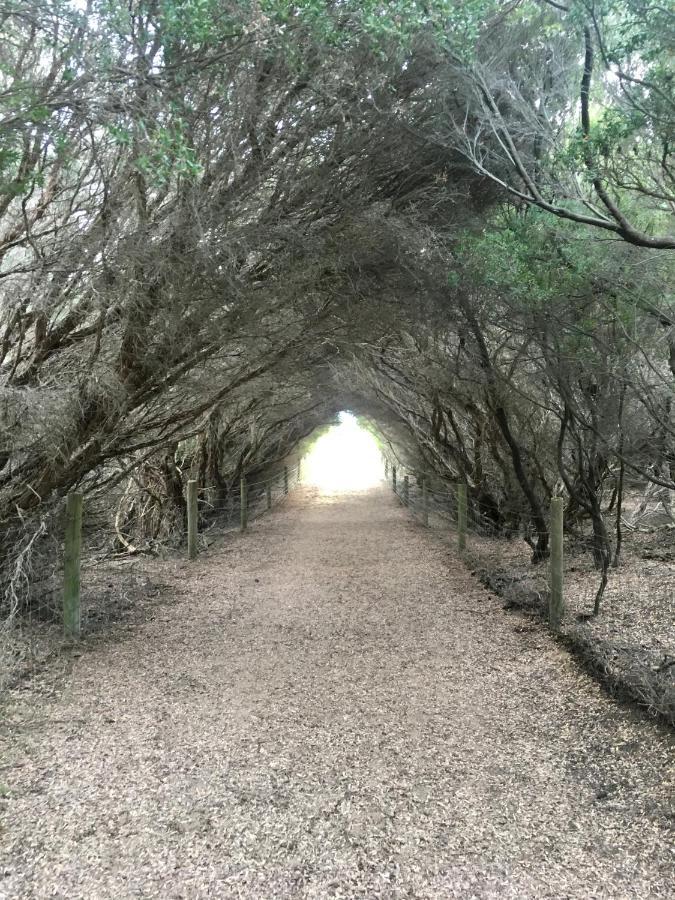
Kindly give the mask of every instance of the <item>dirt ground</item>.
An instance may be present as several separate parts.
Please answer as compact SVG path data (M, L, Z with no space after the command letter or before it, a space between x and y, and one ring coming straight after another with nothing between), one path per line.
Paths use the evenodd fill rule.
M674 744L670 733L608 698L541 629L502 609L440 542L413 522L385 488L358 495L320 496L306 487L295 492L287 505L193 562L163 562L164 596L149 618L106 642L84 643L65 672L54 665L16 687L3 707L0 801L0 897L6 898L357 898L671 898L675 872L672 837Z

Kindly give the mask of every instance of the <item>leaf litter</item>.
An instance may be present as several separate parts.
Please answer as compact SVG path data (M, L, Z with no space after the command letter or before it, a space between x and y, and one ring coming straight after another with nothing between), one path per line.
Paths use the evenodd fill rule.
M675 874L673 850L673 734L611 699L542 630L517 629L502 607L438 541L412 522L385 489L350 495L321 495L305 487L295 492L286 506L194 562L162 562L162 580L179 601L154 608L152 617L109 644L99 641L73 655L68 673L46 671L16 686L4 704L0 806L0 896L10 898L393 898L670 898Z

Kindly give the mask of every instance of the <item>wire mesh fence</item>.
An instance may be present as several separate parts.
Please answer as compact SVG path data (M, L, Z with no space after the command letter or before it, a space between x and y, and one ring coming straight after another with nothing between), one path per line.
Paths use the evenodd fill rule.
M589 525L576 524L561 534L560 586L564 605L556 628L562 640L616 693L625 694L669 721L675 718L675 528L636 527L625 519L622 553L617 566L611 566L598 615L593 612L602 576L593 558L593 535ZM493 502L483 500L474 493L467 498L465 517L462 508L463 485L436 488L426 479L389 462L385 465L386 479L400 502L420 524L428 527L456 548L462 549L462 532L466 530L465 559L472 573L504 600L505 608L513 608L539 619L550 620L552 569L550 556L533 565L533 551L538 536L529 504L509 502L497 508ZM546 511L546 528L551 529L550 510ZM614 520L607 522L610 532Z
M209 488L197 489L194 529L197 554L216 544L229 534L246 528L270 510L284 503L300 480L300 462L283 468L268 478L251 481L243 478L228 485L219 491ZM132 581L134 573L132 562L135 548L131 540L120 541L119 525L104 532L98 527L91 530L96 542L95 546L85 544L82 556L82 570L88 574L83 577L80 604L81 629L84 634L90 631L101 615L100 592L87 591L87 580L96 569L96 578L117 558L129 571ZM170 540L146 542L145 549L161 561L169 556L187 555L190 526L190 508L187 504L185 513L171 531ZM123 523L127 534L133 534L134 525L142 518L142 514ZM156 569L161 577L161 567Z
M161 512L168 523L159 533L153 518L152 496L141 503L127 503L123 508L135 510L131 516L110 510L110 498L83 498L81 522L73 520L73 494L59 504L50 518L24 523L16 536L4 535L0 549L0 566L6 577L0 624L0 688L38 667L66 638L101 634L113 623L123 621L131 625L143 616L148 604L159 603L164 592L163 564L170 558L176 560L187 555L188 524L185 505ZM242 527L242 508L246 514L246 527L272 509L285 502L301 478L300 462L280 469L270 477L247 482L243 494L239 482L226 486L219 496L208 490L199 490L197 498L197 545L200 552ZM74 528L76 557L67 534Z
M599 577L591 550L592 535L576 527L565 534L561 572L564 589L564 610L559 629L614 679L633 684L632 692L656 710L675 709L673 627L675 616L675 530L627 528L620 567L611 570L600 615L592 615ZM387 479L401 504L420 522L463 551L472 570L510 605L547 619L551 592L550 563L531 565L532 549L537 538L529 505L510 502L498 507L460 485L446 485L387 464ZM115 515L105 502L86 497L84 503L81 554L78 567L78 634L95 635L121 619L132 624L149 603L162 602L166 558L186 559L189 525L184 502L171 520L162 509L166 529L158 534L151 498L121 506L128 512ZM26 523L15 537L4 535L0 560L5 576L4 610L0 627L0 688L9 674L32 669L50 652L64 634L65 543L68 521L65 499L49 519ZM220 492L202 489L196 492L196 549L199 553L223 540L228 533L248 527L272 508L284 503L302 476L299 462L267 478L229 484Z
M242 506L246 508L246 520L247 524L259 518L272 508L286 501L290 493L299 483L301 470L300 463L296 464L281 470L272 477L245 483L245 498L242 504L241 483L233 485L225 497L214 496L213 492L206 489L198 490L198 510L200 542L202 546L214 532L222 533L242 528ZM187 540L187 528L183 534Z
M444 524L456 530L458 523L458 512L457 493L453 491L437 491L429 489L422 481L410 480L406 484L405 480L399 480L396 491L398 498L422 524L430 526L439 527Z

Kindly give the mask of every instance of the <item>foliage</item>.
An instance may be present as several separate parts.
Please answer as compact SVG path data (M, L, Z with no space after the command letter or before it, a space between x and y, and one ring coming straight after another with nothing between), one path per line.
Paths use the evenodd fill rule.
M675 358L672 282L671 77L666 16L654 15L639 0L562 4L492 0L335 4L265 0L89 0L0 0L0 353L0 515L4 532L3 584L70 489L110 498L129 477L138 477L156 533L169 533L179 519L183 480L193 472L206 490L226 495L240 476L277 463L343 407L373 422L404 458L442 480L464 479L490 530L523 536L546 555L545 505L557 489L570 496L570 522L592 523L596 552L607 554L597 509L621 467L671 488L672 428L670 405Z

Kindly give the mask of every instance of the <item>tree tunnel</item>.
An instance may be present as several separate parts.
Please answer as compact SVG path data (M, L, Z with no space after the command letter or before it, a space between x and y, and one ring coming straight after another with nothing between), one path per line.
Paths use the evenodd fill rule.
M291 28L285 4L233 4L211 16L202 5L139 2L132 4L10 4L2 23L10 38L1 78L22 88L0 94L0 531L0 578L8 614L28 596L30 561L51 551L66 495L77 488L87 499L90 527L109 521L138 523L123 533L136 544L177 541L184 528L186 482L194 478L213 501L225 501L243 476L254 482L292 456L307 438L345 409L372 423L391 455L441 488L462 481L486 531L528 541L534 562L547 558L547 507L553 494L566 495L568 527L588 531L595 562L607 569L612 541L606 511L616 510L620 545L621 498L627 479L672 491L675 313L672 309L672 177L660 99L673 90L664 70L643 61L659 91L646 92L629 79L635 47L614 46L608 57L588 51L616 32L602 15L580 30L586 7L481 3L459 13L462 4L396 4L336 4L317 15L315 3L298 3ZM664 22L628 3L622 14L643 45L644 59L655 60ZM639 121L604 78L616 58L623 66L611 77L641 94ZM589 90L606 105L606 118L588 107Z

